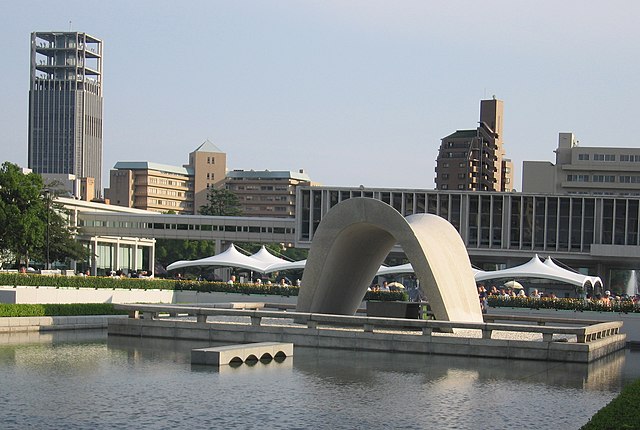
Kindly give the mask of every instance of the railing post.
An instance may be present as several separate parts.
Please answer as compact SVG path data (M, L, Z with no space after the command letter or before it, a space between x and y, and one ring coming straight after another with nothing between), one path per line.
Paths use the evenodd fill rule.
M543 341L546 342L552 342L553 340L553 333L543 333Z
M373 332L374 326L373 324L369 324L365 323L364 326L364 332Z
M251 325L254 326L259 326L261 325L261 321L262 317L256 316L251 316Z
M197 323L206 323L207 319L207 315L201 314L196 314Z
M140 312L137 310L130 310L128 313L128 317L134 319L139 319L140 317Z
M309 319L307 322L307 328L312 329L316 329L318 325L318 322L314 320Z
M422 334L426 336L432 336L433 328L429 327L423 327L422 330Z
M144 311L143 313L143 317L144 319L153 320L156 315L154 312Z
M484 329L482 329L482 338L485 339L491 339L492 333L492 329L486 328Z

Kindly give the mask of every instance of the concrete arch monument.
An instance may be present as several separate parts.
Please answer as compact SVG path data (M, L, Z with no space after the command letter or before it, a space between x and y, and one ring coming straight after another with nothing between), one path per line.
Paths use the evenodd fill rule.
M315 233L305 268L296 309L301 312L309 312L353 315L360 304L372 279L393 246L397 243L401 245L412 265L437 319L453 321L483 322L475 281L466 247L455 228L443 218L429 214L415 214L405 218L391 206L378 200L370 198L352 198L339 203L326 214Z

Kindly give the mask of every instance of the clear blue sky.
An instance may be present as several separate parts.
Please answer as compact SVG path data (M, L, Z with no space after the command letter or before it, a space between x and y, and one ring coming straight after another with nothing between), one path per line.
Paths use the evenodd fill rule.
M495 95L505 102L504 134L507 154L516 166L516 189L521 189L520 173L523 160L553 160L559 132L573 131L583 146L639 146L634 130L640 115L640 23L640 1L521 1L517 0L451 1L302 1L66 1L59 10L60 2L16 0L0 4L0 52L2 56L0 94L0 159L26 165L30 32L70 30L85 32L104 40L104 170L106 183L109 169L118 161L149 161L177 165L187 163L187 154L208 138L228 154L228 169L306 170L313 180L326 185L433 188L435 160L440 139L458 129L477 127L480 100Z

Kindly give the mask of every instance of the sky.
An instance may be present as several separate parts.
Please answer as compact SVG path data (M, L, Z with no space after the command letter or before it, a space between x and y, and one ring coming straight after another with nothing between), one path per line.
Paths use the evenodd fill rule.
M480 99L495 97L504 101L504 137L506 154L515 164L515 190L522 190L520 178L523 160L553 160L559 132L573 132L582 146L638 147L639 139L628 131L640 114L640 58L638 54L640 3L634 0L588 1L558 0L432 0L214 1L110 0L105 2L5 0L0 5L0 111L0 160L27 166L27 143L30 35L34 31L82 31L104 40L104 182L108 182L108 171L118 161L148 161L179 166L188 162L188 154L207 139L227 153L227 169L305 170L313 181L325 185L433 189L435 163L441 139L458 129L474 129L478 123Z

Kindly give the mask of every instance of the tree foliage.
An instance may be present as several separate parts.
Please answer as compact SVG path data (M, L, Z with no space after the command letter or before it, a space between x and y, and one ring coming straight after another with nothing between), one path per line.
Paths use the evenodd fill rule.
M0 248L14 254L18 259L28 261L31 255L43 246L45 241L45 223L43 219L46 214L46 207L41 194L43 184L41 176L34 173L23 174L18 166L5 161L0 168Z
M11 254L19 264L22 260L26 265L32 257L42 261L46 260L47 237L47 223L48 221L49 249L50 261L64 261L68 259L79 259L86 255L82 246L73 239L74 232L70 230L66 219L62 216L63 210L52 202L51 195L47 198L44 193L42 177L35 173L23 174L18 166L9 162L4 162L0 168L0 251L4 254Z
M164 267L178 260L192 260L207 257L215 254L215 242L210 241L171 239L156 239L156 259Z
M210 188L207 196L208 204L200 207L200 215L221 216L242 216L243 214L239 200L236 194L229 190L225 189L220 189Z

